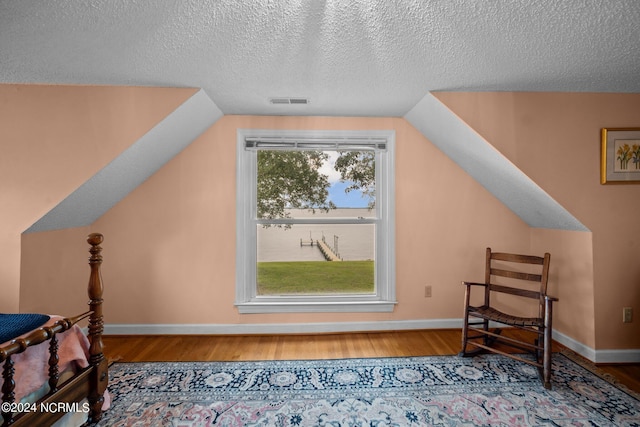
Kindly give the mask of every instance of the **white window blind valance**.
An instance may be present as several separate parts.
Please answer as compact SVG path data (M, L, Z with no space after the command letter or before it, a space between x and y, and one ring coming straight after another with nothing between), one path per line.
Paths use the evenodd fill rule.
M245 138L245 149L250 150L340 150L367 151L386 151L387 147L387 138L333 137L324 138L300 137L283 137L249 137Z

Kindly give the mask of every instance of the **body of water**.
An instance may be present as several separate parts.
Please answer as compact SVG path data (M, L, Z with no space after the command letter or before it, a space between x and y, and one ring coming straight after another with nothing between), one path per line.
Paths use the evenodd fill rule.
M373 260L375 252L375 228L373 224L294 224L289 229L274 227L265 228L259 224L257 229L258 243L257 261L261 262L278 261L323 261L324 257L316 246L307 245L312 238L314 242L324 236L326 243L337 251L343 260ZM325 216L336 217L371 217L372 212L367 209L352 209L336 209L326 213L315 212L317 217ZM306 211L296 210L290 210L291 215L296 218L305 217L314 217L314 215ZM299 244L303 240L303 245Z

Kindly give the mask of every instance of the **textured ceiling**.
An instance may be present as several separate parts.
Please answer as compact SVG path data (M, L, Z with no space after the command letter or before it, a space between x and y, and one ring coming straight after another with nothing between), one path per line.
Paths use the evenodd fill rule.
M20 0L0 0L0 83L37 83L198 87L206 91L188 104L209 113L212 123L224 114L372 116L403 116L446 153L455 152L460 165L532 227L583 230L583 226L484 140L471 137L465 124L430 95L431 91L563 91L640 93L640 0L250 0L67 0L63 2L39 2ZM148 175L130 173L138 167L151 174L168 159L156 157L144 138L132 148L132 160L118 158L36 224L33 229L52 229L82 224L98 216L128 193L129 185L116 191L108 184L113 176L126 183L136 183ZM108 205L94 207L87 218L66 214L77 206L88 206L95 186L110 194ZM309 97L309 105L271 105L270 97ZM188 142L197 136L185 131L182 140ZM173 122L159 124L165 133ZM487 167L498 172L486 175Z
M428 92L442 90L640 92L640 2L636 0L317 0L261 1L211 0L69 0L62 2L0 1L0 83L51 83L202 87L224 114L253 114L405 116ZM309 105L270 105L269 97L309 97Z

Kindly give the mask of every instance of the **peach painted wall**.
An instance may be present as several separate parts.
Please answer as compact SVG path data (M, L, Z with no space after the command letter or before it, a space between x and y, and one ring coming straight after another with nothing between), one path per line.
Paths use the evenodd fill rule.
M0 153L0 244L0 282L2 289L0 312L17 311L22 308L21 298L30 298L28 285L24 296L20 294L21 234L69 194L139 138L194 93L195 89L166 89L154 88L23 85L0 85Z
M90 227L105 234L105 316L109 324L243 324L335 322L461 318L463 292L461 279L482 279L484 248L488 245L515 251L528 251L530 243L528 227L445 156L402 118L263 117L225 116L180 154ZM235 286L235 171L236 131L240 128L284 129L394 129L396 133L396 177L397 307L393 313L345 313L240 315L234 306ZM54 248L57 233L50 233L24 244L41 248ZM425 284L433 285L433 298L424 298ZM51 282L50 286L65 287L64 283ZM77 245L83 246L79 236Z
M637 186L601 188L598 183L598 139L582 128L601 127L590 123L606 112L637 108L637 96L630 106L625 96L584 95L585 99L576 99L570 94L550 94L546 101L521 99L515 94L451 94L438 94L447 104L515 163L594 232L584 233L530 229L404 120L396 118L281 117L226 116L90 227L26 235L23 240L24 267L33 266L37 257L45 264L39 272L23 267L20 308L40 307L38 295L44 281L48 289L69 290L69 282L56 265L80 266L73 278L86 284L81 270L86 269L86 233L97 230L104 233L105 318L108 324L229 324L231 333L234 324L332 322L461 318L462 279L482 279L484 247L526 253L548 250L553 253L551 289L556 291L563 305L557 307L556 330L593 348L635 348L628 334L617 334L603 341L600 298L631 302L637 293L637 275L628 255L621 255L632 271L614 272L612 266L598 264L620 242L608 236L608 215L592 211L611 210L599 198L608 191L615 194L637 191ZM239 315L234 307L235 261L235 145L237 128L288 129L396 129L396 184L397 306L394 313ZM580 136L573 138L571 131L550 138L554 115L545 113L544 101L584 110L566 115L564 122ZM595 165L563 177L550 166L563 160L547 154L559 150L564 155L573 153L581 163ZM628 285L601 289L596 285L605 277ZM54 312L67 307L63 299L51 299ZM425 284L433 285L433 298L423 298ZM606 127L631 124L607 120ZM621 242L637 249L638 239ZM595 187L582 181L595 180ZM599 241L606 246L599 251Z
M592 236L571 236L583 246L566 247L567 237L573 233L550 233L546 231L533 231L550 243L552 259L565 258L569 253L574 260L557 285L562 300L558 305L558 314L562 319L561 327L579 332L581 326L589 328L592 320L595 328L593 344L596 349L640 349L640 324L636 314L640 312L640 210L640 185L601 185L599 180L600 166L600 128L640 127L640 94L542 93L440 93L435 95L499 150L592 231ZM636 316L633 323L622 324L622 308L626 306L633 306ZM592 312L593 316L587 319L577 315ZM584 343L591 345L591 339L579 338ZM538 242L535 247L545 247Z
M532 244L530 253L541 254L548 251L551 255L551 262L548 289L549 293L560 300L554 304L553 329L567 334L570 330L569 337L593 349L596 349L595 334L595 316L593 280L593 256L592 233L534 228L531 232Z
M22 235L22 255L21 276L22 280L20 305L23 312L49 313L61 314L67 316L76 315L87 309L88 296L86 291L88 283L90 269L88 263L90 245L86 242L88 234L92 233L92 226L69 229L25 234ZM44 299L41 295L48 295Z

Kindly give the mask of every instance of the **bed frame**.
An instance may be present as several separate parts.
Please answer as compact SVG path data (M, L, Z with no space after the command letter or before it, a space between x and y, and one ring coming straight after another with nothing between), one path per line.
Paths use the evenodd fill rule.
M89 253L90 276L88 285L89 311L76 316L59 320L52 325L34 330L22 338L13 340L8 344L0 348L0 363L3 363L2 373L4 380L2 390L2 402L14 403L15 399L14 366L11 356L25 351L30 347L49 341L49 384L51 391L37 402L37 407L41 409L41 404L48 405L61 403L61 407L68 407L87 398L89 404L88 423L95 423L101 419L104 396L108 381L108 365L103 353L102 335L103 331L102 297L103 287L100 271L102 260L100 244L104 241L101 233L91 233L86 240L90 245ZM58 345L56 334L64 332L80 321L88 317L89 367L79 370L72 378L59 385L58 358ZM65 412L36 410L18 413L14 416L10 413L2 412L3 426L21 426L50 425L63 416Z

